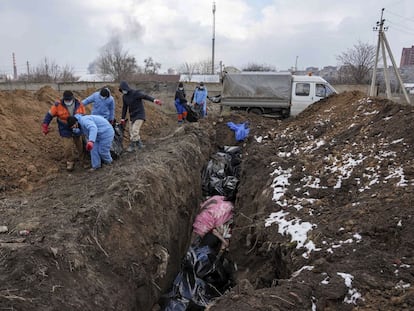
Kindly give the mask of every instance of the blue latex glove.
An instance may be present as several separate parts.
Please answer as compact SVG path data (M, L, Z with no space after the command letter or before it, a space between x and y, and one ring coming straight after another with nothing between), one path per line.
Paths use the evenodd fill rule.
M236 141L243 141L248 135L250 130L248 127L248 122L245 122L240 124L236 124L232 122L228 122L227 125L231 130L235 131L235 135Z

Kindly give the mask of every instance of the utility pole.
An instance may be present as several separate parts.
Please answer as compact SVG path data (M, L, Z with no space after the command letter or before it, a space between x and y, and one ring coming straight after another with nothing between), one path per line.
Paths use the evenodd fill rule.
M16 63L15 54L13 51L12 55L13 61L13 79L16 80L17 80L17 70Z
M212 45L212 72L210 73L214 74L214 68L215 50L215 17L216 5L214 1L213 4L212 10L213 16L213 28Z
M408 95L404 87L402 79L397 67L391 50L388 41L384 32L389 28L384 26L385 19L383 17L384 8L382 8L380 21L377 22L377 26L373 28L374 31L378 31L378 40L374 65L371 85L370 92L370 96L375 96L376 72L378 64L379 53L380 47L382 50L382 54L384 70L384 76L386 88L386 92L387 98L391 100L392 98L390 83L390 79L389 79L387 62L386 49L393 65L394 72L398 80L406 100L408 104L410 104L410 100Z
M297 70L298 57L299 56L296 56L295 65L295 74Z
M222 61L219 62L220 70L220 77L222 77L223 73L223 65Z

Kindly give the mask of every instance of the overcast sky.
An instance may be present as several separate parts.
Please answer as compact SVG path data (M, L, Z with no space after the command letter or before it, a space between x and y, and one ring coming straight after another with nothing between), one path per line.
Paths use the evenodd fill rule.
M321 68L330 65L337 66L337 56L361 41L377 46L378 34L372 30L379 18L384 7L385 26L389 27L386 35L396 61L399 66L402 48L414 46L414 0L216 0L215 24L213 21L213 1L207 0L17 0L0 0L0 73L13 73L12 53L15 53L18 73L25 73L27 60L31 66L37 66L45 57L61 66L69 65L78 76L87 72L88 65L98 57L102 47L115 37L121 41L124 51L135 57L139 65L143 66L145 58L150 56L162 65L160 73L165 72L170 68L179 68L183 63L205 61L212 58L213 23L215 26L215 63L242 68L251 63L268 65L282 71L295 66L296 60L298 69L314 66Z

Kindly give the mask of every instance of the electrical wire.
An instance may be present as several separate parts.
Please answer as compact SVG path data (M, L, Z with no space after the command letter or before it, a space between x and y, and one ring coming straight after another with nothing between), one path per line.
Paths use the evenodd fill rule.
M409 18L398 14L391 11L387 10L387 13L391 13L390 14L398 17L411 22L414 22L414 18Z
M396 23L392 22L389 20L386 21L393 26L391 29L395 29L401 32L408 33L406 34L414 35L414 29L408 29L403 25Z
M393 5L391 6L395 7L397 6L402 2L406 0L401 0L396 2L395 0L394 1L390 1L388 5L385 6L385 7Z

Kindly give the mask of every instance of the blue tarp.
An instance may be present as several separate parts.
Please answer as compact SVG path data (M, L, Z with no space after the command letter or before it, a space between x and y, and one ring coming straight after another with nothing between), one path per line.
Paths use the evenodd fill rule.
M246 122L238 124L236 124L232 122L228 122L227 125L231 130L235 131L235 135L236 141L243 141L248 135L250 130L248 127L249 124L246 120Z

